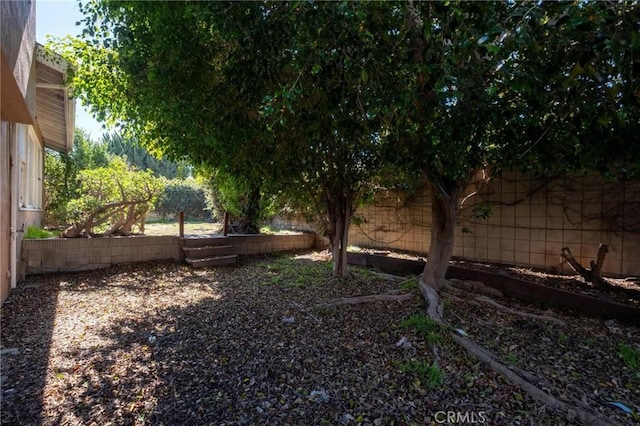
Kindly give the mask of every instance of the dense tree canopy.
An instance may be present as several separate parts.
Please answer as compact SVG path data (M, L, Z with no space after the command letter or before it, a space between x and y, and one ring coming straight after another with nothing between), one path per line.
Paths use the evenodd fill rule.
M413 71L415 77L403 95L407 99L397 111L396 122L406 122L405 135L401 136L402 161L423 171L433 192L433 200L430 254L423 278L428 285L437 287L444 283L444 277L453 247L453 233L462 192L475 171L483 168L492 175L504 168L518 168L529 172L547 174L589 169L604 172L622 168L629 173L637 171L638 151L640 140L634 134L640 120L637 85L632 75L638 70L638 31L640 6L628 3L611 4L602 2L521 4L517 3L484 2L480 3L421 3L407 8L411 26Z
M127 124L146 145L176 158L185 157L216 172L222 181L246 194L247 205L253 209L265 193L278 193L300 205L320 211L333 247L334 275L344 275L349 220L358 201L385 178L423 177L432 192L431 244L420 287L428 303L427 313L438 323L445 324L439 295L454 245L454 228L470 177L482 169L488 177L506 169L519 169L532 174L548 175L589 170L626 178L638 174L640 162L640 88L636 79L640 69L640 4L636 2L378 2L152 2L93 0L85 6L85 38L66 44L78 65L76 87L98 114ZM529 375L510 369L464 336L453 333L452 338L534 398L579 418L584 424L600 424L598 417L555 398L532 383Z
M509 167L544 174L573 170L593 169L612 174L615 169L631 174L637 169L637 157L621 154L638 152L638 60L640 46L638 4L593 2L518 3L502 2L298 2L205 3L201 2L117 2L98 0L85 4L85 38L68 44L79 64L76 87L100 115L128 124L146 145L176 158L185 157L218 171L223 178L244 188L253 207L264 192L278 193L321 210L334 250L335 273L340 276L350 216L357 201L383 175L424 175L434 195L430 258L424 275L426 284L436 287L442 282L454 244L453 235L461 194L472 173L482 168L490 174Z
M80 57L90 59L100 42L112 52L100 57L110 57L120 71L111 74L117 81L105 81L105 74L79 75L78 86L89 101L100 98L95 104L114 119L127 120L146 144L173 156L188 156L192 161L216 170L216 176L245 189L246 216L257 216L260 194L269 190L312 203L326 218L327 231L341 261L336 267L336 274L343 275L349 218L360 195L378 172L385 142L381 110L400 89L385 81L385 71L394 55L400 34L389 31L386 21L393 6L380 4L370 9L360 8L357 3L332 4L240 3L180 3L98 2L87 5L89 29L101 18L109 32L101 35L88 31L88 42L74 42ZM395 21L402 22L400 10L396 6ZM332 26L318 32L317 22ZM106 85L111 84L111 90L93 90ZM90 81L94 78L101 80L100 86Z

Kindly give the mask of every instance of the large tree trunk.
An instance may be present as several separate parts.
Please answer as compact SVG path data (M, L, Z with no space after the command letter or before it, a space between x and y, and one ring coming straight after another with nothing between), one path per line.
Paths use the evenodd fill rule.
M261 212L260 205L261 199L261 195L259 186L254 186L246 195L242 201L241 212L232 225L232 232L242 234L259 234L259 223Z
M441 191L434 185L430 183L430 187L432 194L432 212L431 235L430 245L427 262L424 269L422 277L423 282L437 291L445 284L445 277L453 251L454 245L454 237L455 227L459 209L458 190L452 191L452 194L446 194Z
M352 203L349 196L345 197L340 197L332 203L328 203L329 223L329 227L328 231L330 240L332 254L333 270L333 277L346 278L347 270L347 258L348 236L351 214L352 214L351 207Z

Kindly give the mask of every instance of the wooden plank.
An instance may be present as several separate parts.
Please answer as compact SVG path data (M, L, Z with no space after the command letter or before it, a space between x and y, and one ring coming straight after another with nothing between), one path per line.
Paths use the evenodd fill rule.
M223 245L228 245L229 241L229 237L220 236L218 237L200 237L186 238L182 239L183 243L183 247L189 248L194 247L216 246Z
M232 264L235 264L237 259L237 255L229 255L227 256L223 256L211 258L199 259L193 259L187 258L186 260L191 266L195 268L199 267L212 266L220 266Z
M640 324L640 308L619 303L611 300L604 294L600 297L589 296L512 277L504 274L464 268L459 266L451 265L447 273L447 278L478 281L498 290L505 295L529 302L548 304L606 318L614 318L628 322ZM402 259L362 253L348 253L347 259L349 263L378 269L383 272L395 274L419 274L423 270L425 262L417 260Z

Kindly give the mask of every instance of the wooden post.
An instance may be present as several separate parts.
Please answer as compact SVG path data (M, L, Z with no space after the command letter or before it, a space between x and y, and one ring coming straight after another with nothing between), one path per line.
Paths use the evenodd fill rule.
M223 235L226 236L227 236L228 232L229 219L229 215L227 211L224 212L223 227Z
M567 247L561 249L561 257L566 260L575 272L582 276L585 281L591 283L595 286L601 289L606 289L609 287L609 283L601 276L601 270L604 262L605 256L608 251L608 245L600 243L596 261L590 261L591 270L582 266L573 256L569 248Z
M184 238L184 211L180 211L179 214L179 234L180 238Z

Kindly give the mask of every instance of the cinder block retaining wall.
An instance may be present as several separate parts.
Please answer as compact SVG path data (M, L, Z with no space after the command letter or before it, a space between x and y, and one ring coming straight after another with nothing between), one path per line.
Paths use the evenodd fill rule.
M176 236L133 236L125 237L62 239L44 239L24 240L22 250L22 258L26 274L34 274L52 272L71 272L104 268L114 264L153 260L171 260L178 261L180 257L180 239ZM312 248L315 238L315 234L297 234L293 235L229 235L236 254L253 254Z
M234 248L234 253L240 255L257 254L302 249L309 249L314 246L315 234L307 233L303 234L279 235L229 235L230 243Z
M179 238L175 236L133 236L127 237L60 239L43 239L23 240L22 257L26 270L26 274L33 274L51 272L92 270L107 267L113 264L165 259L178 260L180 252Z

